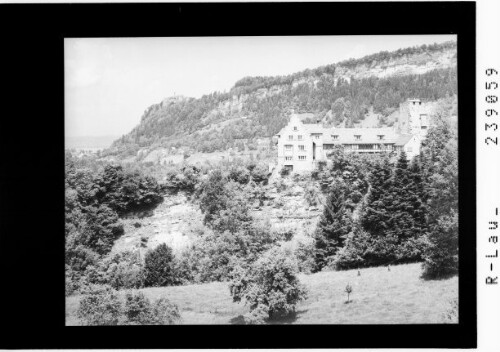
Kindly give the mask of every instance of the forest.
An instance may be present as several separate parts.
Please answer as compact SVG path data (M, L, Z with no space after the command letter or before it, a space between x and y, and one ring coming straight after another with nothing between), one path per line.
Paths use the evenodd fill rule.
M198 99L186 98L174 104L153 104L144 112L140 124L129 133L116 140L111 147L104 152L103 156L117 156L121 158L135 156L141 148L182 148L191 152L212 152L238 148L243 142L251 147L257 138L271 138L285 125L291 108L300 113L305 112L314 114L316 118L335 125L343 122L348 128L363 119L370 108L381 117L381 123L407 99L417 97L425 101L432 101L457 95L457 76L456 67L437 69L422 74L391 76L383 78L373 77L357 79L336 78L335 67L353 67L415 54L441 51L457 46L454 42L440 44L403 49L393 52L382 52L356 60L352 59L347 61L297 73L292 75L271 77L247 77L240 80L227 92L216 92L205 95ZM241 99L241 109L227 111L222 108L224 104L232 102L234 98ZM210 129L213 123L230 121L220 129ZM325 117L330 110L335 117L333 121L326 121ZM301 78L314 78L315 85L308 81L300 82ZM259 90L272 88L272 93L260 94Z
M250 312L245 318L250 323L260 323L294 311L297 302L307 299L307 291L297 278L299 272L310 273L409 263L422 263L422 277L427 280L449 277L457 273L458 253L458 162L457 129L446 110L437 114L422 147L420 155L408 161L404 152L370 157L346 152L340 147L331 151L331 166L324 164L310 175L300 176L319 187L306 194L310 198L322 197L326 200L310 244L302 244L293 250L287 244L295 234L275 230L267 223L251 216L250 205L266 197L263 188L271 182L280 183L280 178L299 178L285 173L270 181L266 165L255 161L248 161L200 167L185 165L170 170L161 182L145 172L111 164L90 162L83 163L68 153L66 157L66 295L86 294L78 314L90 325L102 324L103 320L110 324L166 324L175 322L179 314L174 305L164 300L151 303L139 293L126 296L126 318L119 318L119 302L114 290L184 285L194 283L227 282L234 302L247 301ZM149 250L143 259L132 251L110 254L114 241L125 233L120 219L150 211L167 198L179 192L184 192L203 214L203 224L190 247L178 254L165 244ZM103 305L111 308L110 317L98 315Z

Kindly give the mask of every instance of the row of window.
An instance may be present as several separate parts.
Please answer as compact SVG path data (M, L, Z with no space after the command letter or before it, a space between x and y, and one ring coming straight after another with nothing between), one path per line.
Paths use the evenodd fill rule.
M294 158L291 156L286 156L285 159L286 161L290 161ZM306 160L306 156L299 156L298 159L301 160Z
M293 145L285 145L285 150L291 150L293 149ZM303 145L299 145L298 148L299 146L299 150L303 151L305 150L305 146Z
M339 135L331 135L331 138L335 140L338 140ZM362 135L354 135L355 139L357 140L361 140ZM312 136L316 139L320 139L320 134L313 134ZM379 141L380 140L384 140L384 135L377 135ZM289 135L288 138L290 141L294 140L293 135ZM298 140L302 140L303 139L303 135L299 135L297 136Z

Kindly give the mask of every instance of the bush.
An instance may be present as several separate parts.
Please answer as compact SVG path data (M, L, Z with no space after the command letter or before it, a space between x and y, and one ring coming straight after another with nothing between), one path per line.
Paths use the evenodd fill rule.
M314 255L315 248L314 247L314 242L305 243L299 242L295 251L295 256L297 259L297 261L299 272L310 273L313 271L315 266Z
M279 235L270 231L266 225L258 224L249 224L248 228L244 228L233 233L227 231L220 233L209 230L195 241L189 252L184 252L181 257L177 267L178 277L189 278L196 282L223 281L231 278L234 268L240 266L246 267L250 264L257 260L261 253L272 247L279 239Z
M126 325L146 325L150 322L152 317L151 312L152 314L150 301L146 298L142 292L133 293L129 291L125 297L124 314L126 318Z
M155 325L169 325L174 324L180 320L180 315L178 307L165 298L160 298L153 303L152 308L152 318L151 323Z
M337 270L352 269L363 267L377 266L397 261L397 251L398 247L397 238L393 236L377 237L373 237L364 230L356 229L348 235L346 239L345 244L330 260L328 266Z
M144 271L144 284L146 287L157 286L167 286L176 284L177 280L176 280L174 260L172 249L165 244L161 244L153 250L148 251L145 256Z
M239 302L243 299L250 308L250 313L254 313L261 317L263 311L267 314L267 318L272 318L289 315L295 311L296 304L307 297L305 287L298 280L296 274L298 271L297 265L291 254L280 248L273 248L265 254L247 270L239 268L235 270L234 278L230 285L230 291L234 301Z
M183 191L191 193L195 191L195 189L199 182L200 173L199 169L193 166L184 166L179 170L175 170L168 172L167 177L166 183L166 187L170 192L175 193L179 191Z
M103 272L101 280L103 280L117 290L125 288L126 289L139 288L143 287L144 279L144 273L138 257L134 252L126 251L117 254L110 259L103 262L101 269Z
M282 169L280 171L280 175L283 177L285 177L289 175L290 174L290 170L288 168L282 167Z
M267 182L269 178L269 169L267 165L263 163L259 163L253 168L252 168L250 173L253 181L257 183L257 184L262 183L267 184Z
M246 184L249 182L250 178L250 173L248 169L244 167L235 165L237 166L230 167L232 168L229 171L229 173L228 178L233 181L242 184Z
M458 299L454 298L449 304L449 306L445 313L443 313L443 317L444 323L450 323L454 324L458 323Z
M77 311L77 316L84 325L118 325L121 312L121 304L115 291L108 287L98 286L90 287L90 290L84 298L80 299L79 307Z
M180 318L180 314L177 306L165 298L156 299L152 305L149 300L141 291L136 293L126 293L125 302L124 314L126 318L126 325L170 325L176 323Z
M428 236L428 241L427 246L424 251L423 277L429 279L441 278L456 274L458 270L458 213L452 212L452 216L444 216L440 218L434 226L432 226L430 234Z

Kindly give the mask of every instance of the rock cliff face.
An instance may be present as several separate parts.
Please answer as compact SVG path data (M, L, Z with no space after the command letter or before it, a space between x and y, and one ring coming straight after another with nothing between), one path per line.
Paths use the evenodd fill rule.
M176 253L185 248L191 243L193 234L190 229L194 226L201 226L203 217L202 213L196 205L189 201L185 194L181 193L177 195L165 197L165 201L147 216L142 218L132 217L123 220L125 234L116 241L113 248L112 253L120 252L125 250L140 251L143 256L148 249L153 249L160 244L164 243L171 247Z
M188 198L185 194L180 193L176 195L166 197L164 202L149 214L134 214L123 220L125 234L114 243L112 254L125 250L140 251L142 257L147 251L154 248L160 244L165 243L178 253L189 246L197 235L197 232L204 229L203 216L197 204ZM312 236L322 212L322 206L319 202L311 206L306 196L306 188L318 186L312 180L285 178L278 176L262 189L266 197L262 202L256 201L252 204L250 213L256 221L269 221L271 230L282 233L289 232L293 233L292 243L293 247L299 242L306 243L312 241Z
M383 52L364 57L291 74L286 76L266 77L247 77L239 81L226 93L211 93L199 99L176 96L166 98L161 102L146 109L140 124L127 135L114 142L112 147L103 153L104 157L111 155L124 159L132 157L139 161L162 163L178 162L177 158L168 158L169 155L222 152L237 149L241 151L255 150L254 139L270 138L285 125L291 109L298 113L310 114L312 120L331 118L334 104L342 101L345 116L351 115L350 127L362 120L372 111L372 115L383 114L382 124L386 123L388 116L404 101L410 97L433 101L456 94L456 42L427 47L401 49L391 53ZM364 82L359 81L372 78L376 80ZM371 126L378 123L372 120Z
M273 230L282 233L290 232L294 234L292 240L293 246L298 242L306 243L312 241L312 236L322 212L320 204L314 205L310 205L307 201L305 196L306 182L301 182L295 183L292 179L287 179L280 183L282 186L271 185L266 191L266 199L263 205L254 207L252 214L255 219L268 219Z

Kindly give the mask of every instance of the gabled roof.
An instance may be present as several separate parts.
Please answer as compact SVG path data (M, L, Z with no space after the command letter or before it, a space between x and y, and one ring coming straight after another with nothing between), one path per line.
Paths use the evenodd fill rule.
M360 144L366 144L393 143L397 140L398 136L393 128L331 128L325 130L323 138L324 143ZM331 136L339 136L335 139ZM382 139L378 138L383 135ZM355 138L359 135L359 139Z
M412 139L413 135L399 135L398 138L395 143L396 146L403 146L409 142Z
M310 134L323 134L323 144L386 144L405 145L414 135L400 135L396 133L395 129L391 127L379 128L345 128L325 127L321 124L313 124L302 124L302 127ZM277 135L281 135L288 126L287 124ZM355 137L360 135L360 140ZM383 135L383 140L378 137ZM331 136L339 136L335 139Z

